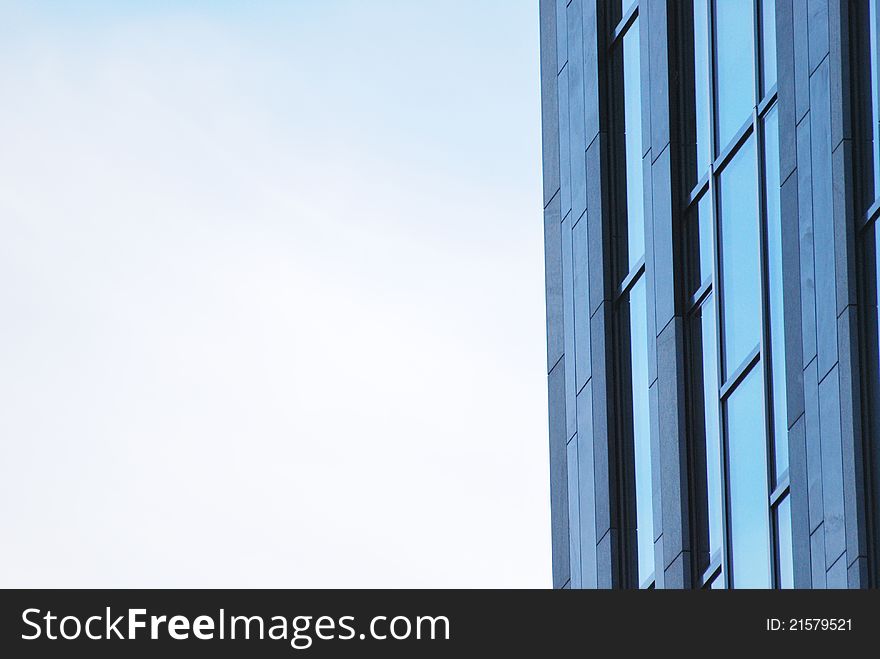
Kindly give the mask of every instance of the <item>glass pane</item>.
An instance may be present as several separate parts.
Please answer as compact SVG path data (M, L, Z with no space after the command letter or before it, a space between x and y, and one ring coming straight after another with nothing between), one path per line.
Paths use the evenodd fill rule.
M776 517L778 545L779 587L785 589L793 589L793 569L790 500L790 496L786 495L784 499L777 504L776 511Z
M867 340L869 341L865 356L865 374L867 381L872 385L868 395L869 401L868 405L880 411L880 304L880 235L880 227L876 220L866 229L864 237L864 262L867 273L876 272L876 278L866 277L865 283L866 303L866 316L867 320L865 330ZM871 426L868 436L875 438L880 438L880 414L870 414L869 419Z
M871 230L874 235L874 241L875 251L873 256L876 273L875 287L873 292L874 316L875 321L872 330L877 341L877 351L874 355L873 364L873 376L872 380L875 384L875 390L874 395L876 403L880 403L880 375L880 225L876 219ZM880 414L877 414L875 424L880 425Z
M729 376L758 344L761 333L761 292L759 236L756 208L756 176L754 139L750 138L724 169L720 179L721 212L720 223L720 238L725 370L725 376Z
M765 178L767 250L769 295L770 334L772 365L773 414L775 473L777 480L788 467L788 447L785 364L786 360L784 333L783 304L782 253L780 201L778 121L777 111L775 105L765 118Z
M623 37L622 51L623 61L625 144L626 174L626 192L628 239L628 270L631 270L644 254L644 194L642 178L642 164L641 81L639 42L639 26L637 20Z
M717 372L716 327L714 300L710 294L696 314L699 332L697 349L702 361L702 405L697 415L703 418L704 453L706 480L705 488L706 508L706 537L705 557L710 560L713 555L721 550L723 542L723 513L722 464L719 434L718 403L719 387Z
M711 203L709 194L704 194L688 214L687 225L688 252L690 263L688 278L688 293L693 295L702 284L711 278L713 270L712 230Z
M776 82L777 77L776 62L776 47L775 0L761 0L762 14L762 35L763 77L763 93L766 95Z
M647 351L647 315L645 277L641 277L631 290L629 298L630 334L630 354L632 397L633 441L635 476L639 585L643 583L654 571L652 484L649 411Z
M754 49L753 5L751 1L735 0L715 0L716 6L715 25L716 31L717 85L716 111L717 119L718 151L723 150L739 129L747 120L755 104L754 96L755 76Z
M710 94L709 41L708 4L709 0L694 0L694 47L695 77L694 83L695 101L695 124L697 151L697 168L696 177L701 177L709 168L711 160L710 133L710 117L709 112Z
M759 365L730 395L727 401L727 430L730 508L730 523L733 585L737 588L765 588L771 585L769 540L770 542L766 450L763 408L763 376Z

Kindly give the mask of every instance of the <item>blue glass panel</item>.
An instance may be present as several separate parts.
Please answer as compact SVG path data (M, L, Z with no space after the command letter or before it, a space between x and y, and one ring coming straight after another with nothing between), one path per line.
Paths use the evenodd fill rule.
M763 376L759 365L730 395L727 401L726 418L729 478L730 522L733 585L737 588L766 588L771 586L770 557L770 540L766 448L763 405Z
M770 329L772 365L773 419L775 455L775 473L777 480L788 467L788 445L785 365L786 361L783 310L782 247L780 201L778 118L775 106L767 115L764 123L765 139L765 179L767 247Z
M754 138L749 138L725 168L720 178L721 211L720 216L721 265L725 377L729 376L759 343L761 332L761 293L759 231L757 216L757 185Z
M716 12L715 20L716 36L716 64L717 70L716 89L717 93L716 104L718 145L719 151L723 149L747 120L755 104L755 79L753 5L750 0L715 0Z
M708 527L708 553L710 558L722 549L723 541L723 511L722 462L719 432L718 406L719 386L717 374L716 323L713 297L709 296L702 305L699 311L702 357L702 374L704 414L703 412L705 445Z
M784 499L777 504L776 511L776 516L778 543L778 553L779 587L786 589L794 588L793 579L793 568L790 501L790 496L786 495Z
M713 246L711 204L710 195L704 194L697 203L688 213L687 226L689 249L689 253L692 257L689 265L688 284L688 294L694 294L700 286L712 277L713 267Z
M627 31L623 39L622 49L623 63L626 178L628 258L629 271L644 256L644 194L642 174L642 159L641 80L639 34L639 26L637 20Z
M633 438L635 477L639 584L643 583L654 571L654 547L650 437L647 353L648 346L646 293L645 278L641 277L631 290L629 298L630 334L630 363L631 367Z
M701 177L708 169L712 158L710 142L710 87L709 83L711 79L710 70L709 48L710 38L708 4L710 0L694 0L694 17L695 99L695 125L697 148L697 168L696 177Z
M776 83L777 78L776 57L776 25L775 20L776 4L775 0L761 0L762 16L762 50L763 92L765 96Z

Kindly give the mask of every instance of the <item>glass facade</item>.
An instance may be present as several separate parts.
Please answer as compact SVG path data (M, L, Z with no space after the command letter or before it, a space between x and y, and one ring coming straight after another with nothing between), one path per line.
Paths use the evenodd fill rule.
M728 378L739 368L761 341L761 313L760 244L757 216L757 177L754 139L750 137L738 150L718 176L720 204L719 231L723 330L723 372Z
M729 495L732 586L748 588L768 588L771 584L770 540L768 515L767 460L764 432L763 386L761 368L752 370L727 398L725 408L729 487Z
M628 292L628 314L623 311L622 316L628 315L630 359L632 432L633 449L638 565L639 583L643 584L652 577L654 569L652 486L649 415L647 350L648 345L645 285L644 277L640 277Z
M755 104L754 29L751 7L739 0L715 0L713 4L714 14L714 38L715 83L716 95L715 100L717 146L716 155L726 147L746 121Z
M696 172L685 215L688 219L686 290L688 295L692 382L693 426L702 436L692 447L696 469L698 552L703 586L763 588L792 585L789 506L787 497L788 435L786 406L778 126L776 115L776 82L774 2L744 3L734 0L693 0L693 126Z
M625 460L628 466L627 491L634 494L635 506L629 509L628 517L634 517L634 529L636 576L630 585L648 587L652 585L654 576L654 546L653 497L649 401L647 300L646 296L641 71L639 20L625 9L637 12L638 6L628 0L623 0L620 21L615 32L612 74L617 94L615 100L622 109L615 124L618 152L623 159L616 166L616 209L619 263L618 270L617 322L622 340L620 348L621 379L629 382L629 386L622 390L623 430L629 449Z
M554 539L580 533L578 549L553 556L558 587L586 582L574 572L591 575L598 587L729 589L733 588L856 587L880 584L880 340L878 309L880 229L880 0L837 4L826 14L818 4L773 0L690 0L663 4L663 17L638 0L564 0L541 3L544 111L559 112L545 122L545 225L551 425L551 442L588 441L568 456L583 477L572 486L581 498L567 510L577 521L555 517ZM581 306L587 332L563 325L559 290ZM586 203L567 224L576 175L584 177ZM557 384L568 377L573 349L578 381L564 391ZM556 501L573 496L556 489ZM559 248L562 266L553 274Z

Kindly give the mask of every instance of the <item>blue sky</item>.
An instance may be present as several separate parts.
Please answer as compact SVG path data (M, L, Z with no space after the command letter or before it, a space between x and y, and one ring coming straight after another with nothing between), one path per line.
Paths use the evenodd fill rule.
M549 586L549 536L541 212L537 6L526 0L203 2L0 2L0 304L4 310L0 333L0 509L2 586Z

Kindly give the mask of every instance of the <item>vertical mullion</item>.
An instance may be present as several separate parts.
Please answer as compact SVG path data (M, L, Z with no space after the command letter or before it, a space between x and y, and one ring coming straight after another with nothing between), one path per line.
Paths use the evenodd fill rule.
M642 275L633 278L624 294L615 294L612 309L616 338L614 342L614 367L619 376L614 391L616 406L620 412L617 424L619 435L626 440L619 443L618 482L621 503L618 513L621 519L623 586L640 588L639 563L638 508L636 475L635 420L633 416L632 331L632 314L631 291ZM631 220L628 195L625 110L626 100L624 40L639 18L637 5L634 19L617 35L616 29L624 17L615 18L615 11L611 12L613 25L607 26L612 37L608 52L612 71L611 96L620 113L615 113L613 130L615 143L613 182L615 217L611 265L616 292L632 273L629 267L629 224ZM619 121L624 123L624 133L618 137ZM620 71L618 75L616 58L617 54L621 58ZM626 250L621 246L626 239ZM629 425L625 420L629 416Z
M753 131L756 142L756 152L757 194L756 198L759 245L759 258L761 297L760 303L761 325L759 355L762 363L763 391L764 444L766 472L765 476L768 495L774 491L775 459L772 432L773 407L772 402L772 357L768 358L770 342L769 329L769 287L766 203L766 156L764 127L756 109L763 98L764 81L763 22L762 0L753 0L753 27L756 106L752 113ZM765 539L769 546L771 588L777 585L775 516L768 497L763 513L768 516L770 536Z
M755 90L754 99L758 105L763 97L764 81L763 58L762 9L762 4L763 0L752 0L753 19L754 61L755 71L754 82Z
M773 443L773 421L774 409L772 403L772 355L770 355L769 312L769 287L766 204L766 156L764 127L755 109L753 116L753 129L757 142L756 146L757 168L757 213L759 233L759 254L761 289L761 307L760 360L762 361L764 422L767 492L771 494L774 490L775 462L775 447ZM769 518L770 537L766 539L770 546L770 567L771 583L775 588L778 584L778 572L776 565L777 538L775 517L768 497L765 513Z
M762 397L764 428L764 443L766 471L764 475L768 494L774 492L775 454L772 445L771 425L773 412L771 403L770 390L772 377L771 362L767 358L770 343L769 330L768 290L769 280L767 269L766 210L766 195L765 138L763 126L757 111L763 95L763 41L761 31L761 0L752 0L752 19L754 50L754 96L756 104L752 112L752 131L755 139L756 175L757 193L755 197L757 226L759 239L759 273L761 293L760 306L761 331L759 337L759 359L762 363ZM768 518L770 534L765 540L769 547L771 586L777 585L775 526L773 512L769 498L763 512Z
M713 170L713 164L716 160L718 155L717 114L717 82L718 78L716 48L717 44L716 15L716 0L708 0L707 4L708 22L709 65L710 77L709 91L711 96L709 105L710 123L710 184Z
M719 203L714 167L718 150L717 117L717 59L716 55L717 41L715 0L710 0L707 4L709 38L708 39L709 49L708 58L710 74L709 130L711 161L709 165L709 183L707 192L710 202L713 256L712 284L716 331L715 342L715 356L719 388L723 381L724 373L722 360L724 335L721 299L723 295L723 287L720 276ZM720 400L720 388L711 404L717 405L719 453L721 461L722 495L722 575L725 588L731 588L731 557L729 524L730 516L729 503L730 499L729 490L728 448L725 427L726 411Z
M862 377L862 390L867 402L864 418L868 428L873 429L880 426L880 385L871 377L876 367L872 363L879 351L877 338L880 333L880 291L876 290L877 284L877 260L880 256L880 250L876 250L877 242L876 232L880 229L877 219L869 217L860 234L862 267L860 272L861 288L860 300L864 300L864 311L861 315L861 325L864 329L859 353L866 362ZM867 40L868 58L871 67L868 88L869 104L860 108L868 115L860 117L859 125L863 129L861 162L871 167L870 177L862 175L859 182L863 188L860 211L863 207L870 214L880 195L880 149L878 143L878 108L880 104L880 10L877 0L869 0ZM875 473L878 462L878 449L873 447L867 454L866 481L873 496L866 497L869 540L875 543L880 542L880 506L877 501L877 496L880 491L880 475ZM875 547L869 554L870 586L880 587L880 549Z

